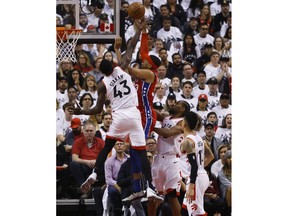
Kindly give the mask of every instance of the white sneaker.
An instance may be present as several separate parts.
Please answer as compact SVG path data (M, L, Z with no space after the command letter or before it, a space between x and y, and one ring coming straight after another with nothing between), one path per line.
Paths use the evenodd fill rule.
M90 186L96 182L97 175L94 171L86 180L81 186L80 188L82 192L86 193L90 190Z
M147 188L147 197L150 201L150 199L155 199L161 202L165 201L164 200L161 196L157 195L155 191L148 187Z
M121 200L124 201L130 201L135 200L135 199L144 197L146 192L147 191L143 190L142 191L134 193L127 197Z

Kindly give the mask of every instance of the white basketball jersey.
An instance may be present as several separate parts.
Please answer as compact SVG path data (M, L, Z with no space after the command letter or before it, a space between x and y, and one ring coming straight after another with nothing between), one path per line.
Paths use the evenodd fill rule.
M183 136L181 136L182 134L174 136L167 137L159 136L158 135L157 150L158 154L179 154L179 150L178 143L180 143L183 141ZM184 118L177 118L165 117L162 123L162 128L171 128L177 124L177 123L183 119Z
M118 109L124 109L130 107L137 106L138 104L137 92L135 88L131 79L131 76L125 72L119 67L117 67L119 66L115 67L111 75L107 76L104 76L103 81L106 87L108 100L109 99L111 102L112 110L114 111Z
M205 149L203 139L197 134L196 136L191 134L186 137L194 141L195 145L196 154L196 158L198 167L198 174L201 173L206 173L206 170L204 168L204 151Z

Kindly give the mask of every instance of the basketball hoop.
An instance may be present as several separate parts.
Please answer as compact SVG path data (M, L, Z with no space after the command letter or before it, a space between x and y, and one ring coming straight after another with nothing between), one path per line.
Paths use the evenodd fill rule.
M82 33L82 29L65 29L65 27L56 27L56 59L57 63L59 63L64 60L69 60L73 62L76 62L77 60L74 52L75 50L76 45L79 38Z

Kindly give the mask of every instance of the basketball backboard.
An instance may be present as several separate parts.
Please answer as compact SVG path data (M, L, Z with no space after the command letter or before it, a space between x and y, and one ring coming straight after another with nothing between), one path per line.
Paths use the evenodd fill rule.
M122 1L116 0L107 0L110 2L114 2L114 10L108 7L109 13L111 14L108 14L109 22L107 20L107 23L99 22L99 16L97 17L97 13L101 12L101 9L102 8L96 5L104 5L105 0L93 0L95 6L89 6L91 0L56 0L56 14L62 15L62 21L65 21L65 23L73 23L71 28L81 29L80 24L80 15L86 16L91 24L91 28L88 30L84 30L82 34L77 41L80 43L110 43L114 42L115 37L120 34L120 2ZM107 10L107 4L102 10ZM94 31L93 26L96 26L95 30ZM106 16L101 16L101 20L104 17Z

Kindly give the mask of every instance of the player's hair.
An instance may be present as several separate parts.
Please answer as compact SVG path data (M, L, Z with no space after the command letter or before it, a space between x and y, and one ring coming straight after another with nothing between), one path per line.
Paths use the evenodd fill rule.
M184 117L189 111L190 113L190 106L188 102L183 100L178 101L181 102L183 104L184 104L185 109L184 113Z
M111 74L113 71L113 67L112 63L108 60L107 59L103 59L100 64L99 68L101 72L107 76Z
M198 126L199 118L197 114L198 113L196 113L192 111L188 112L185 115L184 120L185 122L188 126L190 130L195 130Z

